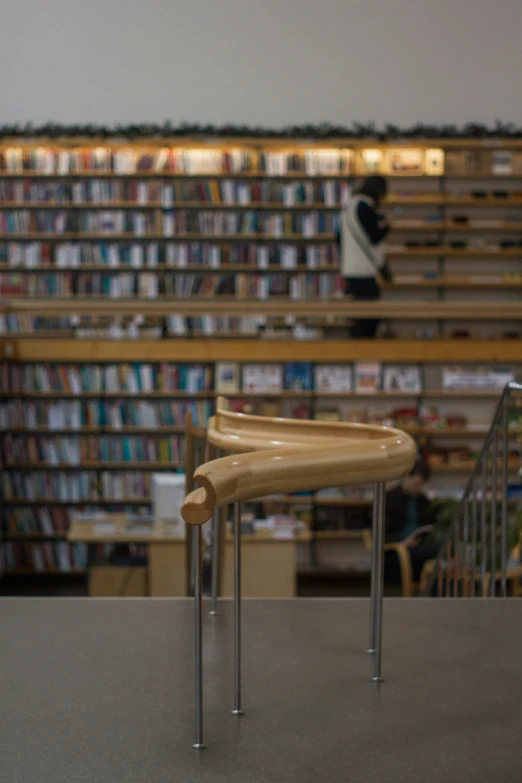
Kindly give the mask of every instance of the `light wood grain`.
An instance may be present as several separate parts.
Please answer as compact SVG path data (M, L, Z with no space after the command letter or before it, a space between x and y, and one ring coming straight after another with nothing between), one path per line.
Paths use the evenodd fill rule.
M369 484L399 478L410 470L416 455L415 443L409 436L396 429L335 422L331 423L250 416L228 412L225 400L219 397L216 416L210 419L207 430L207 438L214 446L235 454L202 465L195 471L194 478L203 487L190 493L182 505L182 516L190 524L202 524L210 518L215 507L276 493L283 493L340 486Z
M220 361L259 362L307 361L326 363L360 361L443 363L461 362L498 363L521 362L520 342L516 340L334 340L299 341L289 340L268 341L230 340L216 338L196 340L180 339L127 341L105 340L32 340L4 338L1 344L3 358L17 361L58 362L143 361L213 362ZM214 396L214 391L191 394L175 391L135 395L155 397L197 397ZM46 396L74 396L64 392L53 392ZM469 396L470 392L458 391L453 396ZM84 396L101 397L99 393L88 393ZM110 396L123 397L125 393L117 392ZM494 397L498 393L488 392L483 396ZM38 392L21 395L39 397ZM369 400L379 395L366 395ZM452 396L451 392L445 392L443 396ZM432 392L439 397L442 392Z
M446 319L457 320L489 320L498 321L522 319L522 303L468 302L419 302L357 301L346 299L293 300L286 297L279 297L273 300L240 299L236 297L209 297L195 298L173 298L155 301L135 299L118 300L72 297L66 300L49 299L17 299L5 300L0 309L4 314L17 314L22 313L59 315L68 313L154 315L159 316L176 315L256 315L275 316L283 319L288 316L325 319L335 316L342 318L384 318L419 321ZM522 258L522 251L517 253Z

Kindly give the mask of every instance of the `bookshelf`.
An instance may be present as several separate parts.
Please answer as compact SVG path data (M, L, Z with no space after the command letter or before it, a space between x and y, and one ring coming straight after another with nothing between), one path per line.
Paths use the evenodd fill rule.
M20 339L9 337L1 341L0 437L3 466L3 533L6 543L7 574L52 572L72 573L83 567L82 550L57 549L57 544L64 544L71 510L150 510L150 473L155 471L181 469L184 451L183 418L189 408L198 423L204 423L212 411L216 395L225 391L219 386L223 363L237 366L238 387L225 393L238 408L269 414L311 416L336 409L343 418L398 424L413 434L427 453L434 450L434 481L444 491L447 480L464 482L469 474L500 390L491 388L444 388L443 367L456 362L456 354L447 356L447 345L459 345L458 341L421 345L419 341L372 341L373 361L380 355L380 379L373 393L362 394L355 389L356 364L369 361L367 347L344 341L299 344L209 340L115 341ZM349 547L360 539L360 530L369 523L371 510L369 497L340 493L326 497L320 493L307 497L287 497L277 501L285 508L292 506L312 527L311 559L319 557L323 543L337 538ZM460 343L459 363L498 368L500 359L518 378L522 362L518 347L506 340L488 344L474 358L467 355L468 342ZM415 389L383 389L385 367L407 365L419 368L420 386ZM318 388L316 370L334 363L350 370L350 388L337 390ZM275 365L280 388L245 388L245 367ZM510 477L520 468L518 423L512 422ZM298 372L301 368L308 381L301 389ZM463 419L463 408L470 421Z
M9 573L80 571L85 567L82 550L71 550L64 540L70 508L141 509L150 507L150 472L180 467L183 460L183 416L188 407L202 424L211 413L217 391L215 376L218 363L352 363L419 364L423 373L422 392L382 391L363 396L352 390L329 392L283 388L273 392L239 391L236 396L261 413L276 404L284 415L336 408L344 415L389 416L399 409L437 408L442 414L438 424L417 419L402 424L440 460L434 467L435 482L465 481L499 392L442 388L441 369L445 365L508 366L520 377L520 339L522 316L522 141L414 140L384 144L378 140L178 139L145 141L71 139L28 141L11 139L0 142L0 339L2 350L2 390L3 530L9 550ZM343 297L336 235L340 211L355 181L371 172L387 175L391 192L385 207L393 227L387 251L394 277L379 302L353 302ZM103 376L107 367L150 366L153 380L137 389L90 380L73 386L58 379L39 386L31 372L40 365L48 369L80 367ZM313 523L336 510L335 524L367 524L368 500L344 496L311 498ZM347 341L350 318L383 317L389 340ZM208 375L200 388L163 383L162 367L203 366ZM318 543L337 537L348 542L357 537L357 529L314 530ZM466 416L467 422L444 424L444 411ZM27 373L27 383L11 384L15 373ZM518 449L518 432L512 430L513 453Z
M380 316L388 320L394 337L420 336L417 322L431 321L431 336L450 337L465 322L482 337L472 305L479 301L492 338L520 332L522 274L522 145L520 140L414 139L384 143L378 140L224 139L164 139L150 141L69 139L29 141L8 138L0 144L0 294L4 300L20 300L24 307L5 306L2 330L107 339L242 335L279 339L285 332L302 339L330 338L331 330L347 326L346 318ZM337 301L342 296L337 241L339 211L346 202L356 178L378 172L389 178L391 192L386 206L393 229L387 253L394 272L394 284L384 286L384 300L370 305ZM424 306L405 311L405 297L413 296ZM277 322L287 314L298 319L297 325Z

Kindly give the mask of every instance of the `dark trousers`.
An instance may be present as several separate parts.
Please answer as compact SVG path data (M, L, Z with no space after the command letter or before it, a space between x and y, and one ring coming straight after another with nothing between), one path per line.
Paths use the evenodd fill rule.
M356 300L368 301L380 299L380 289L375 277L370 277L356 278L348 277L343 279L345 280L345 295L351 295ZM356 319L353 323L351 334L352 338L365 339L370 339L374 338L381 319Z

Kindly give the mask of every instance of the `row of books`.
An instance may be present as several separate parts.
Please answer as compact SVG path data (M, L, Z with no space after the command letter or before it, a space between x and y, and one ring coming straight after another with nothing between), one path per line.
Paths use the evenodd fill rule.
M110 173L118 175L151 174L205 175L240 174L275 176L297 175L310 176L348 176L354 173L362 175L371 174L443 176L488 176L507 177L518 174L522 169L522 155L519 150L499 149L455 149L444 152L441 148L425 149L402 146L359 149L320 147L312 143L304 143L298 151L293 143L288 148L266 149L258 153L245 147L233 146L226 148L203 145L199 147L123 147L118 148L103 146L69 149L51 146L30 148L18 146L7 147L0 150L0 170L12 174L36 173L50 176L54 174L62 176L86 173Z
M0 315L0 334L41 334L47 331L57 335L64 334L80 339L93 339L100 338L116 340L159 339L170 336L175 337L198 335L227 335L258 336L267 339L286 339L307 340L318 339L325 336L325 329L308 325L307 318L289 319L286 324L278 317L221 315L217 316L186 316L146 317L138 315L129 318L118 315L93 315L84 314L56 317L15 314Z
M2 453L5 468L14 467L18 465L45 465L52 466L69 465L79 467L88 463L127 463L146 462L168 464L181 462L184 458L183 439L178 436L151 437L147 436L116 436L100 435L78 436L70 435L66 436L12 435L8 433L2 437Z
M69 272L42 274L22 274L18 272L12 273L6 273L0 272L0 297L6 298L29 297L39 297L52 296L60 298L65 298L77 293L73 273ZM133 295L133 291L128 295Z
M163 209L159 221L152 211L112 210L90 210L70 212L63 210L21 210L0 210L0 234L11 235L35 233L59 235L70 233L99 234L105 235L118 234L131 234L141 237L158 233L166 237L200 234L206 236L247 236L253 234L278 238L288 234L310 237L336 233L339 227L339 218L336 213L316 211L306 212L276 212L247 210L239 212L212 210Z
M93 364L29 364L5 363L0 366L2 390L13 392L65 392L79 395L84 392L137 394L151 392L185 391L194 393L211 389L212 383L212 370L210 365L194 364L172 364L164 362L156 364L145 363Z
M0 203L38 204L81 205L105 205L126 203L130 206L160 205L166 208L190 203L196 206L210 204L233 206L266 205L279 204L286 207L321 204L333 208L339 208L348 202L351 190L348 182L336 180L280 183L267 180L256 182L241 180L184 180L177 182L166 180L148 180L89 179L68 184L62 181L28 180L0 180Z
M57 148L42 147L29 149L20 147L3 148L0 152L0 169L9 173L37 172L44 174L57 174L62 175L81 172L111 172L119 174L130 174L142 172L162 172L192 174L242 173L250 171L254 164L253 153L246 149L235 148L229 149L197 148L169 148L165 147L154 150L127 148L117 149L99 146L97 147L69 150Z
M66 533L69 527L69 510L63 507L39 508L26 507L28 508L10 508L4 510L4 530L9 533L39 533L50 535Z
M106 501L121 502L132 500L147 502L150 496L150 473L145 471L95 471L91 470L75 471L42 470L34 472L16 471L12 470L2 473L2 484L4 501L25 499L29 502L47 499L73 503Z
M348 203L351 193L351 186L346 180L327 180L317 181L292 179L289 183L278 180L234 180L230 179L182 180L177 182L160 178L143 180L135 179L128 181L111 178L100 179L93 178L71 182L58 179L30 179L11 180L0 179L0 204L30 204L70 206L124 204L131 206L155 206L170 207L189 204L199 207L209 204L246 207L251 206L268 207L274 204L289 208L306 205L317 206L339 209ZM482 188L470 190L460 187L444 195L437 191L401 190L388 196L388 202L416 203L421 206L439 202L452 204L459 199L473 199L479 206L484 200L493 199L501 206L503 201L522 198L521 191L514 188L496 188L490 191Z
M87 565L87 546L82 543L69 544L65 541L34 543L15 541L7 541L3 547L4 563L6 570L15 569L27 569L39 573L52 572L57 570L63 572L69 572L74 569L85 569Z
M330 149L308 149L301 152L297 152L284 150L280 151L264 151L259 154L259 170L271 176L284 175L290 173L302 173L309 176L351 174L353 170L353 151L348 149Z
M293 268L298 265L303 265L311 269L338 266L339 262L339 251L336 243L311 245L295 245L284 243L269 245L249 242L225 244L218 244L198 242L160 243L156 242L120 243L106 241L49 243L40 241L22 242L9 241L0 244L0 262L13 267L34 268L49 266L64 269L75 269L85 265L89 266L128 267L132 268L159 267L183 269L191 266L220 267L230 267L233 272L236 265L246 265L263 269L271 267Z
M193 422L199 426L205 426L212 413L212 404L210 400L190 401L172 401L168 400L152 401L143 399L137 400L96 400L22 401L17 398L0 402L0 427L2 431L10 429L23 429L32 430L43 428L56 431L67 430L78 430L84 427L110 428L114 430L121 430L127 427L142 427L151 430L167 426L184 426L187 413L190 412Z
M287 275L274 273L261 275L238 273L234 275L220 275L174 274L162 276L152 272L135 273L131 272L104 273L100 272L78 273L74 278L72 272L38 274L0 273L0 296L5 298L54 296L60 298L71 296L100 296L116 299L136 297L155 300L160 296L172 297L195 296L211 296L215 294L224 294L251 299L264 300L272 296L286 296L294 300L313 298L331 298L343 294L344 284L341 276L324 273Z
M422 368L418 365L383 365L378 362L357 362L353 364L341 364L302 362L244 364L223 362L217 362L213 371L212 365L162 363L149 363L91 364L27 364L5 363L0 367L3 391L20 393L41 392L63 392L80 395L84 392L126 394L185 391L195 393L214 389L219 392L256 391L279 392L286 389L322 392L347 392L374 393L379 391L420 393L423 389ZM506 367L469 366L442 366L442 390L499 390L514 379L513 369Z

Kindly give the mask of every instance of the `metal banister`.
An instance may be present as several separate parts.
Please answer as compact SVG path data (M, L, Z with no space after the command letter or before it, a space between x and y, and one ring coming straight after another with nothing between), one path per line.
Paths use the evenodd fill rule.
M522 384L510 382L503 389L481 449L449 528L444 538L427 583L425 595L437 595L474 597L478 594L483 597L495 597L497 580L497 544L500 537L500 574L501 596L507 596L507 499L509 414L514 398L522 392ZM502 447L499 460L499 429L502 434L501 441ZM489 473L491 473L491 494L488 489ZM500 524L497 523L500 497Z

